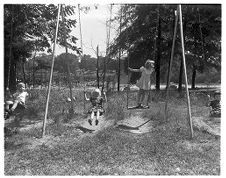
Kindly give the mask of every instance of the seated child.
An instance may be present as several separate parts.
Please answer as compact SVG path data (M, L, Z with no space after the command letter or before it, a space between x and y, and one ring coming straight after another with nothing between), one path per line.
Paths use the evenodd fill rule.
M26 98L28 95L28 94L25 89L25 84L21 82L17 85L17 89L16 94L15 92L12 96L11 94L11 100L9 100L5 101L5 111L7 112L7 116L5 117L9 117L10 114L17 108L21 109L25 108L25 104Z
M215 117L221 117L221 96L219 91L215 92L214 96L214 100L211 100L209 104L210 110L210 116Z
M105 92L104 94L103 92L104 96L105 97L102 97L100 89L97 88L91 92L91 97L89 98L88 99L85 92L85 98L86 100L91 102L92 106L92 108L87 112L92 115L91 116L91 117L88 121L91 126L94 118L94 116L96 116L96 120L95 121L96 125L97 125L99 121L98 120L99 116L103 115L104 111L103 106L103 102L106 102L107 101L106 96Z

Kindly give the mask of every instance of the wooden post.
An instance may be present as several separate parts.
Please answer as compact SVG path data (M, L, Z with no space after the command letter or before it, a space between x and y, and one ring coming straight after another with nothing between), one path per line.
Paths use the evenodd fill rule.
M171 73L172 63L174 55L175 42L176 38L177 29L178 19L178 8L175 15L176 16L174 30L173 41L171 53L171 55L168 71L167 84L166 91L167 89L166 93L166 97L165 110L165 120L167 120L167 113L168 103L169 87Z
M78 8L79 20L79 25L80 37L80 41L81 53L79 57L79 63L83 62L80 60L82 60L83 52L83 47L82 34L81 19L80 8L80 4L78 4ZM85 91L86 87L85 82L84 71L81 71L80 75L81 73L83 76L83 80L84 84L83 87L84 91L83 98L84 96L83 100L84 98L83 106L84 114L86 111L84 110L86 110L85 95Z
M97 46L97 51L96 49L97 53L97 57L96 70L97 84L98 89L99 87L99 46Z
M182 49L183 65L184 71L185 83L186 91L187 99L188 115L190 129L191 135L190 134L191 138L193 138L193 131L192 122L191 115L190 100L188 88L187 74L186 69L186 62L185 57L184 40L183 33L182 18L182 14L181 5L178 5L179 11L180 27L181 41Z
M55 38L54 43L52 57L52 62L50 76L48 88L47 98L46 102L45 115L43 122L42 138L43 136L44 138L45 132L46 123L47 119L48 111L49 102L51 87L52 78L54 65L55 50L57 38L58 32L59 23L59 19L61 7L61 5L58 5L58 9L57 22L55 34Z

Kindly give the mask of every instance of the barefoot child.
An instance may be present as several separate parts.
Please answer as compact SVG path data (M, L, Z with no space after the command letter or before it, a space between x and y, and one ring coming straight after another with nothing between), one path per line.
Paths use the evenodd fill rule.
M129 67L129 71L134 72L141 72L141 76L137 83L137 85L139 88L139 90L137 98L137 108L149 107L142 105L142 104L145 98L145 95L147 95L151 87L151 83L150 79L151 75L154 71L154 61L148 59L145 64L145 66L143 66L139 69L133 69Z
M103 102L106 102L107 100L105 92L104 94L103 92L104 96L104 98L103 96L102 98L101 92L98 88L94 89L91 93L91 97L89 98L88 99L85 92L85 98L86 100L91 102L92 106L92 108L87 112L92 115L91 116L91 117L88 121L91 126L93 121L94 120L94 116L96 116L95 124L97 125L99 121L98 120L99 116L101 116L104 112L103 106Z

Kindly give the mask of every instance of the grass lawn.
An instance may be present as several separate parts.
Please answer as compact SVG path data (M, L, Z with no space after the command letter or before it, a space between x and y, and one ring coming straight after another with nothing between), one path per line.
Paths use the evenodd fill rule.
M66 98L68 94L68 90L56 90L52 90L50 105L46 137L40 138L42 129L42 121L44 114L46 91L42 90L32 91L32 97L28 102L28 108L23 119L20 124L18 133L12 136L5 136L5 148L4 167L5 175L220 175L220 139L215 135L208 132L202 128L207 127L219 132L220 124L220 120L212 119L208 117L208 108L204 105L204 101L195 98L191 98L192 108L192 116L200 119L194 127L194 139L189 138L190 133L187 124L186 116L187 116L186 102L185 98L178 98L173 96L170 98L168 116L167 121L164 120L164 97L158 97L155 101L150 103L150 109L142 110L141 117L152 118L153 127L148 133L136 134L118 129L114 125L104 128L97 132L93 133L84 133L76 128L77 123L85 119L83 112L83 99L76 89L74 93L76 97L75 110L76 114L70 119L68 118ZM113 123L117 123L118 121L129 117L137 111L130 111L126 110L126 93L120 93L118 94L110 94L108 103L105 105L106 109L106 120ZM135 94L130 94L130 104L134 102Z

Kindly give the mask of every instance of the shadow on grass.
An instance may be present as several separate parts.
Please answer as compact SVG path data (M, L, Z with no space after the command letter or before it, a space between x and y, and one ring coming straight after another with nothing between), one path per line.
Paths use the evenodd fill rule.
M8 151L17 150L25 146L26 145L28 144L24 143L21 143L17 144L13 141L5 141L4 146L5 151Z

